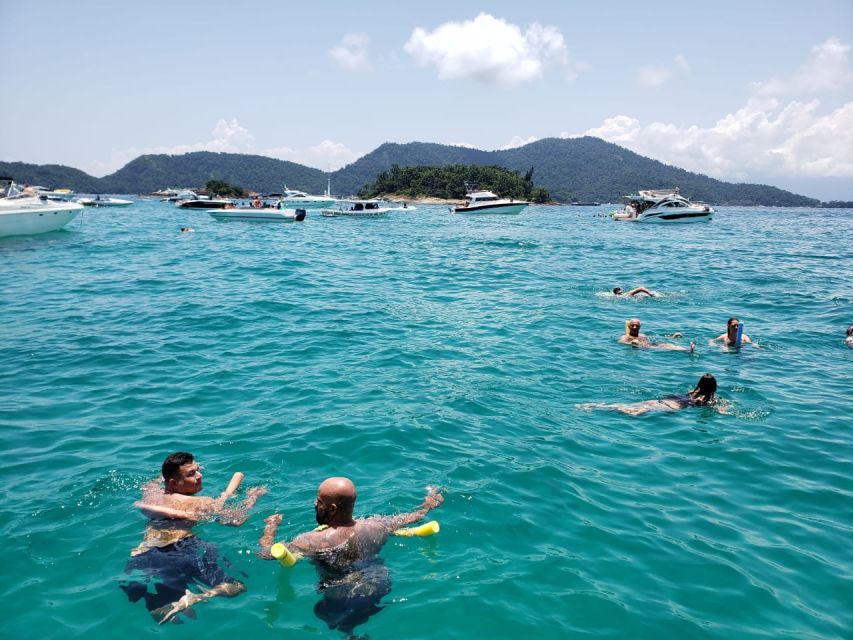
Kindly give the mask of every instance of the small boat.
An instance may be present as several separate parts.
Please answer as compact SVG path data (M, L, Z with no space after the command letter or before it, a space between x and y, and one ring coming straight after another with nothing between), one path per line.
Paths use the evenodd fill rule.
M154 195L165 195L165 197L161 198L161 202L177 202L183 200L191 200L201 198L194 191L187 189L180 190L172 189L167 189L154 193Z
M69 201L74 197L74 192L70 189L66 188L54 189L52 190L37 188L39 195L53 201Z
M453 212L463 214L519 214L530 204L525 201L502 198L490 191L484 190L477 190L475 186L471 186L466 183L466 204L452 209Z
M265 222L276 222L280 223L289 222L299 222L304 221L307 211L303 208L290 209L286 208L279 209L275 208L242 207L240 208L211 209L206 212L215 220L224 221Z
M124 207L132 205L132 201L109 197L103 197L99 195L93 198L79 198L75 201L85 206L100 207Z
M48 232L60 229L77 216L83 209L83 205L73 202L54 202L43 199L37 195L21 192L11 178L0 178L0 182L8 183L0 195L0 236L28 235Z
M398 209L385 206L381 206L384 202L377 199L371 199L369 200L339 200L336 207L323 209L321 214L326 217L350 217L373 218L386 216L389 211Z
M192 199L179 200L175 202L175 206L180 208L201 209L222 209L234 207L234 201L226 198L211 198L207 196L197 196Z
M306 192L289 189L285 184L283 193L281 196L281 202L288 207L295 207L307 209L316 208L325 208L330 207L337 201L329 193L329 188L324 196L316 196L307 194Z
M612 213L613 220L621 221L667 223L686 223L711 221L715 212L710 206L700 203L693 203L679 193L679 187L671 189L655 190L641 190L636 194L624 197L629 200L624 208Z

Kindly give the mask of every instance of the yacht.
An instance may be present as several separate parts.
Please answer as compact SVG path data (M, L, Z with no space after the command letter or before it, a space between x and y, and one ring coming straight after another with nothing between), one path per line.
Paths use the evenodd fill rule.
M322 208L331 207L336 201L330 194L329 189L330 183L324 196L318 196L310 195L305 192L296 190L288 189L287 185L284 186L284 191L281 197L281 201L286 207L311 208Z
M688 223L709 221L713 219L714 209L707 205L700 203L693 203L679 193L679 187L671 189L655 190L641 190L636 194L624 197L629 200L624 208L611 214L614 220L640 222L669 223Z
M478 190L474 187L470 186L466 183L466 204L452 209L453 212L463 214L519 214L530 204L526 201L502 198L490 191L484 190Z
M217 221L269 222L299 222L304 221L307 211L303 208L290 209L282 208L283 209L268 207L263 208L251 207L242 207L238 208L211 209L206 212Z
M0 236L26 235L42 233L60 229L77 216L84 206L74 202L54 202L43 199L37 195L21 192L11 178L0 178L0 182L5 185L0 194Z
M383 206L384 202L377 199L372 199L368 200L343 200L337 201L337 206L323 209L321 215L328 217L360 217L373 218L386 216L388 212L397 209L392 207Z
M100 207L124 207L132 205L133 201L97 195L93 198L79 198L75 201L85 206Z
M201 209L222 209L234 207L234 201L230 199L226 198L203 196L197 195L193 198L184 199L175 201L175 206L180 208Z

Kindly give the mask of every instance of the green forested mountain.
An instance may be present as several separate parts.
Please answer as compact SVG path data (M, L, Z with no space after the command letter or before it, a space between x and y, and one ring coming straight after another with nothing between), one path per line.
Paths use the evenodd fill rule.
M285 183L290 187L316 192L326 190L326 177L324 172L295 163L262 156L206 152L195 152L182 155L144 155L130 162L117 172L101 179L101 191L113 193L147 193L168 187L199 187L211 180L220 180L236 186L268 193L281 191Z
M430 143L384 144L355 162L331 174L333 193L346 195L356 193L394 165L404 167L462 165L498 166L522 173L534 167L536 184L548 191L553 199L561 202L582 201L619 202L622 196L644 188L680 187L681 193L692 199L718 204L784 206L815 206L819 201L765 185L727 183L643 157L617 145L592 137L570 139L545 139L511 150L487 151ZM134 160L115 173L98 179L70 167L0 162L0 171L20 181L52 187L67 187L85 193L145 193L172 186L200 187L211 180L220 180L236 186L263 192L277 192L286 183L289 187L315 193L324 192L326 185L326 173L295 163L262 156L204 152L180 155L144 155Z
M466 183L498 193L505 197L536 202L547 202L550 196L544 189L535 187L533 181L533 171L528 171L524 174L501 167L489 166L453 164L455 165L406 167L395 165L389 170L381 172L375 181L361 190L358 196L370 198L391 194L404 195L414 198L425 196L459 200L464 198Z
M62 165L37 165L19 162L0 162L0 176L13 178L20 185L28 184L43 186L49 188L71 188L78 192L85 193L97 193L100 188L100 180L77 169Z

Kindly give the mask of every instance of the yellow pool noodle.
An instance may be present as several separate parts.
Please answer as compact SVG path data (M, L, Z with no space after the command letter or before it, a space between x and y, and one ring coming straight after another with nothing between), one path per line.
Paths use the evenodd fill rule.
M440 531L440 527L437 521L433 520L417 527L405 528L396 530L393 535L403 537L412 537L417 536L421 537L433 535Z
M630 320L626 320L625 323L625 335L630 335L629 328L629 326Z
M296 557L283 543L276 543L270 548L270 552L273 558L277 560L283 567L292 567L297 561Z

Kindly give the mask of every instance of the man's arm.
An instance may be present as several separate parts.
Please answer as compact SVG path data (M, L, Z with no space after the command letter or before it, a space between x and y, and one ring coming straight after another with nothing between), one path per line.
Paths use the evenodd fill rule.
M428 492L419 508L412 512L390 516L382 517L383 524L392 532L407 525L411 524L420 520L431 510L440 506L443 502L443 496L433 487L429 487Z
M158 623L160 624L167 622L180 612L191 607L196 603L205 601L217 596L233 597L246 590L245 586L242 582L236 581L231 582L222 582L209 589L205 589L199 593L195 593L187 589L182 597L178 600L170 605L166 605L157 611L165 616Z

